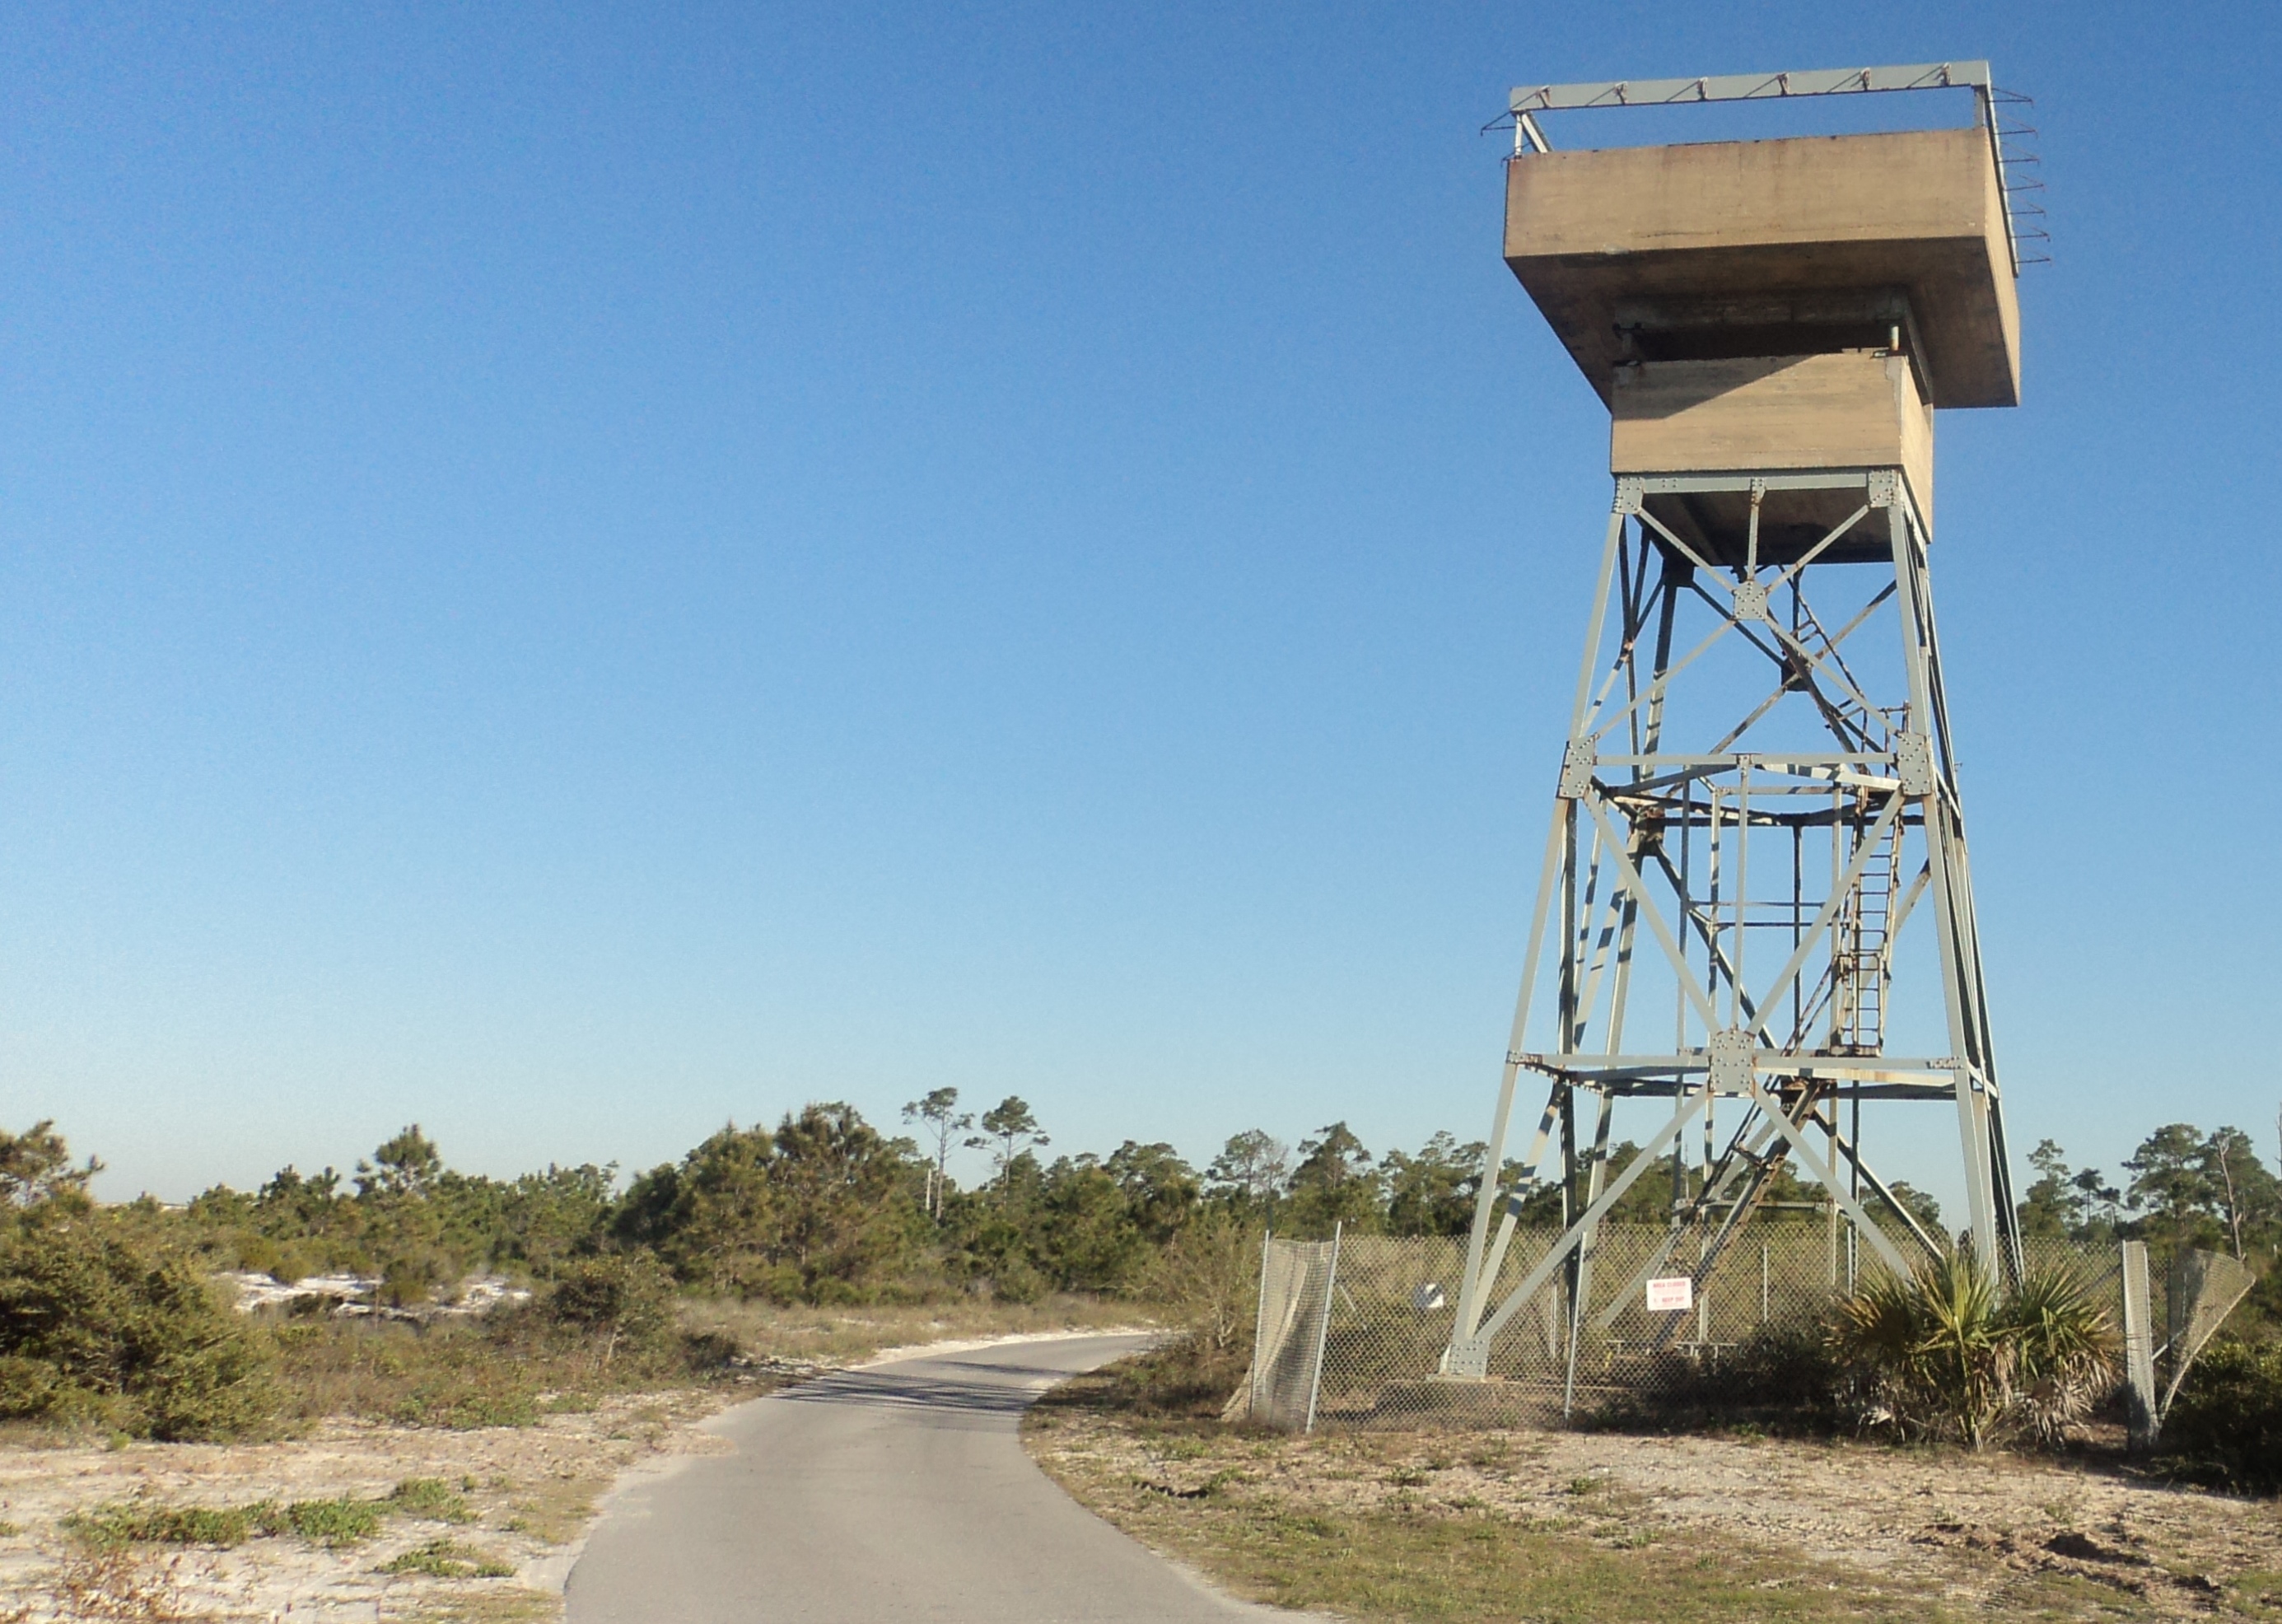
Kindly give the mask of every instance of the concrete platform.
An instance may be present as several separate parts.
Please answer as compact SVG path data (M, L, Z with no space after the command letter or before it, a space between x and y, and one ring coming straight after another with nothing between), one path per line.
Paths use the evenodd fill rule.
M1898 325L1934 408L2017 405L2020 377L2019 313L2005 199L1986 133L1975 128L1887 134L1535 153L1509 164L1504 257L1596 392L1613 405L1616 365L1627 357L1618 325L1642 322L1671 346L1698 331L1710 349L1663 351L1662 359L1698 359L1880 346Z

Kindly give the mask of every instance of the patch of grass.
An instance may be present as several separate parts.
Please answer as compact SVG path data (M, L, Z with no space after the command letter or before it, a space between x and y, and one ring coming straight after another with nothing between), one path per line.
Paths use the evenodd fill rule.
M2270 1616L2282 1612L2282 1573L2254 1569L2237 1574L2228 1587L2229 1597L2239 1610L2262 1616Z
M388 1497L392 1507L404 1515L462 1525L474 1520L474 1514L462 1495L439 1478L408 1478L398 1484Z
M1851 1576L1843 1582L1810 1564L1726 1542L1712 1550L1625 1540L1605 1544L1575 1534L1533 1529L1469 1511L1383 1510L1354 1515L1324 1509L1300 1514L1215 1499L1160 1504L1144 1528L1124 1515L1114 1519L1200 1567L1238 1593L1281 1608L1324 1610L1344 1616L1477 1623L1558 1618L1571 1624L1635 1624L1643 1618L1685 1616L1702 1624L1756 1624L1761 1620L1935 1620L1954 1617L1922 1594L1877 1592Z
M447 1538L439 1538L408 1550L376 1566L376 1573L394 1575L416 1574L446 1579L512 1577L514 1566L495 1556Z
M227 1550L265 1532L264 1520L276 1513L274 1503L263 1502L232 1507L171 1506L139 1500L105 1503L68 1515L62 1520L63 1530L80 1544L97 1550L114 1550L136 1543L207 1546Z
M312 1542L334 1548L356 1543L373 1536L381 1527L384 1505L344 1496L336 1499L293 1502L284 1507L275 1526L264 1531L289 1531Z
M498 1389L448 1381L415 1388L400 1403L391 1418L403 1425L429 1426L452 1430L477 1430L493 1427L526 1427L536 1424L540 1414L533 1394L515 1388Z
M493 1583L478 1589L423 1596L418 1615L423 1624L558 1624L563 1615L562 1600L552 1594L517 1586Z
M597 1497L609 1483L606 1476L544 1480L529 1487L524 1496L512 1506L510 1516L501 1524L505 1531L524 1534L547 1543L561 1543L575 1536L594 1514Z
M1112 1369L1076 1379L1058 1394L1067 1422L1041 1450L1041 1464L1077 1498L1133 1536L1202 1571L1236 1594L1280 1608L1417 1624L1510 1624L1557 1618L1568 1624L1635 1624L1642 1619L1685 1616L1694 1624L1800 1624L1843 1620L1875 1624L1939 1624L1965 1616L1943 1606L1937 1587L1897 1574L1869 1575L1733 1537L1651 1523L1623 1485L1597 1474L1553 1480L1576 1511L1572 1517L1520 1516L1467 1495L1434 1496L1435 1468L1450 1468L1448 1441L1409 1456L1384 1440L1358 1434L1269 1439L1211 1420L1146 1412L1149 1378ZM1160 1461L1278 1460L1278 1471L1135 1481L1118 1440ZM1505 1469L1528 1452L1504 1440L1476 1452Z
M66 1516L61 1526L76 1543L94 1550L118 1550L139 1543L231 1549L256 1537L291 1535L328 1546L353 1544L372 1536L381 1526L383 1505L343 1496L338 1499L293 1502L283 1505L266 1500L233 1506L171 1506L146 1499L106 1503Z

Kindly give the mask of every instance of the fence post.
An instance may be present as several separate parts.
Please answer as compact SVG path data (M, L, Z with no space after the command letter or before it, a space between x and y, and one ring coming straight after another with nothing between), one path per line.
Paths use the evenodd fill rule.
M2121 1244L2126 1386L2128 1395L2130 1448L2143 1452L2154 1445L2159 1423L2154 1371L2150 1276L2146 1243L2129 1239Z
M1328 1272L1325 1279L1323 1305L1316 1343L1303 1433L1311 1433L1316 1414L1333 1298L1337 1286L1338 1270L1344 1222L1336 1220Z
M1768 1242L1763 1241L1761 1246L1760 1268L1760 1303L1759 1324L1763 1329L1770 1319L1770 1251Z

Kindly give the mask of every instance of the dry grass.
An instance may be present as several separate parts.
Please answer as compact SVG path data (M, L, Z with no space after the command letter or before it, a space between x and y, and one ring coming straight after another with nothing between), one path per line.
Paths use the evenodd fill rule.
M2167 1619L2207 1616L2282 1617L2282 1513L2272 1504L2224 1499L2049 1461L1975 1457L1952 1450L1744 1438L1502 1431L1323 1434L1302 1439L1220 1426L1192 1405L1185 1414L1136 1407L1130 1368L1078 1379L1039 1405L1025 1431L1033 1456L1076 1497L1140 1539L1201 1569L1237 1593L1282 1606L1323 1608L1355 1620L1634 1620L1683 1612L1691 1620Z

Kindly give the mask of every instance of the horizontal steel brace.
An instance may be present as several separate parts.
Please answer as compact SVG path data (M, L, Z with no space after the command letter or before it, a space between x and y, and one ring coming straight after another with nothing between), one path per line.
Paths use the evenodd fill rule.
M1764 1048L1753 1051L1752 1066L1760 1072L1822 1078L1872 1078L1898 1081L1912 1076L1950 1077L1960 1073L1979 1083L1978 1069L1952 1057L1840 1056L1792 1053ZM1509 1063L1567 1080L1587 1080L1597 1076L1659 1073L1693 1075L1708 1071L1711 1061L1708 1051L1696 1050L1657 1054L1561 1053L1549 1052L1509 1053Z
M1595 764L1658 767L1740 767L1748 765L1757 771L1781 772L1834 769L1885 765L1894 760L1891 753L1860 752L1815 754L1785 752L1780 755L1761 755L1749 751L1695 755L1663 753L1635 755L1599 754Z
M1873 472L1886 472L1884 469L1864 468L1787 472L1744 470L1721 473L1681 473L1625 476L1642 494L1709 493L1750 493L1755 486L1765 491L1867 489Z

